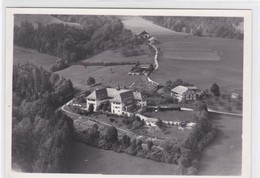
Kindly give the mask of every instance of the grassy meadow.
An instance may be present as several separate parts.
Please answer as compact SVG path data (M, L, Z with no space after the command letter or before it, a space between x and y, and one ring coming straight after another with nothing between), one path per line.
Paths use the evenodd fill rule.
M233 175L233 176L241 174L242 154L242 117L214 114L210 113L210 117L213 122L213 124L219 128L218 133L217 139L207 147L205 149L202 154L200 162L201 165L199 171L199 175Z
M142 17L136 16L123 16L119 18L122 20L122 21L126 29L130 29L134 34L142 32L144 30L151 34L152 35L156 36L161 34L168 35L180 35L184 34L182 33L175 32L166 28L156 25L152 22L144 19Z
M85 67L81 65L73 65L56 73L60 75L71 80L73 84L73 86L81 90L91 89L95 89L87 85L87 79L90 77L94 77L96 81L96 83L100 83L103 85L101 86L96 86L98 87L107 86L116 87L119 85L122 87L126 86L130 86L134 81L135 83L134 87L138 86L139 87L145 85L143 81L143 76L129 76L128 73L132 66L133 65L111 66L89 66Z
M159 69L150 76L156 81L158 81L163 84L168 80L172 80L181 79L184 81L191 83L202 89L209 89L211 85L215 82L221 87L225 87L229 86L229 91L232 91L232 87L236 90L242 90L243 76L243 41L239 40L227 39L199 37L189 36L188 37L182 36L177 36L172 38L160 36L159 38L162 43L161 48L163 52L159 58ZM182 52L186 53L187 58L182 60L175 60L177 58L173 52L176 46L175 42L179 45L178 48L182 48ZM192 50L196 50L198 52L189 52ZM179 53L176 53L178 57ZM199 57L201 55L204 57ZM187 53L185 52L187 49ZM163 44L166 43L167 45Z
M104 150L89 146L83 143L76 143L73 151L73 155L72 159L69 164L69 169L68 173L77 173L100 174L113 174L142 175L174 175L178 174L177 166L173 164L161 163L150 160L125 154L121 154L108 150Z
M140 48L144 50L144 54L136 56L132 56L126 57L121 54L120 50L114 50L116 51L108 50L107 50L96 55L88 59L83 60L82 62L90 62L88 63L95 62L132 62L149 63L153 63L153 55L147 45L140 45Z
M127 17L121 18L126 28L131 29L135 34L144 30L158 38L161 43L159 46L162 52L159 56L159 67L156 72L152 73L151 78L163 85L168 80L182 79L182 80L193 84L202 89L208 89L215 82L221 87L228 88L228 92L241 92L243 80L243 41L241 40L203 37L199 37L188 35L189 34L175 32L170 30L156 25L150 21L145 20L140 17L131 17Z
M57 57L48 55L46 54L40 53L35 50L30 49L17 46L14 46L13 57L13 63L16 64L21 64L32 63L38 66L42 66L44 68L48 70L50 69L51 65L53 65L58 59Z

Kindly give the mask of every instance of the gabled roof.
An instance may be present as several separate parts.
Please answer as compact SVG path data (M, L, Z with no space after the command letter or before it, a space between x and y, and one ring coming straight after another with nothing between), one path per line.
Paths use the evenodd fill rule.
M115 88L106 88L108 95L109 98L113 98L117 96L121 93L128 91L130 90L123 89L119 89L119 90Z
M108 94L106 88L102 88L104 89L98 89L94 91L89 95L88 94L87 99L96 99L101 100L107 98L108 98Z
M85 98L89 99L100 100L107 99L111 99L112 102L122 103L126 105L131 103L135 100L143 100L142 96L140 92L134 92L130 90L122 89L108 88L104 88L102 89L98 89L92 92L92 93Z
M143 31L137 34L138 35L145 35L145 34L149 35L149 33L145 31Z
M141 93L136 91L137 92L133 92L133 96L135 100L143 100L143 97Z
M110 101L115 102L126 104L127 106L127 104L131 104L134 100L133 92L131 91L125 91L127 92L120 93Z
M188 88L184 86L178 86L174 88L170 91L181 95L184 93L188 90Z
M176 93L182 95L184 95L182 94L188 91L191 92L195 92L192 90L197 90L197 87L195 86L182 86L180 85L176 87L171 90L171 92Z

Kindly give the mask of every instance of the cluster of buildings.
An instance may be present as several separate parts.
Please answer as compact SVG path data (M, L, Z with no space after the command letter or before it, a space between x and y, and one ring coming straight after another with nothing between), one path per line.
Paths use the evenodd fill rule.
M139 39L146 40L151 44L159 44L159 40L155 37L151 36L148 32L144 31L141 32L136 34L135 36Z
M198 90L196 86L184 86L180 85L176 87L171 90L171 96L172 96L178 100L178 102L189 101L193 101L198 99L198 97L201 97L204 93L203 91L199 90Z
M146 106L147 106L147 101L141 93L137 91L133 91L128 89L122 89L119 87L115 88L107 88L97 89L95 90L90 94L86 97L86 109L89 109L90 105L93 105L93 111L97 111L100 105L103 103L108 101L110 104L111 108L110 112L114 114L121 115L127 114L133 110L134 108L136 109L140 109ZM171 96L177 99L179 103L180 102L187 101L193 101L198 99L203 93L203 91L199 90L198 90L196 86L181 86L181 85L176 87L171 90Z
M111 110L110 112L114 114L121 115L129 113L134 108L143 108L147 103L143 96L140 92L128 90L126 89L120 89L120 87L116 88L106 88L98 89L94 90L91 94L86 97L87 107L88 110L91 104L94 108L94 111L97 111L98 107L103 103L108 101L109 102L111 106Z
M131 76L138 75L144 75L150 72L151 64L140 64L138 65L133 67L128 73L128 75L133 75Z

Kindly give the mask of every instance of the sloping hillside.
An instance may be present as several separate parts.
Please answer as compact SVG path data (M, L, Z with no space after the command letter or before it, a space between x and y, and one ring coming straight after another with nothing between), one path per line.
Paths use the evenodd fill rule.
M26 20L34 26L34 28L38 28L38 23L41 23L42 25L53 24L66 24L72 27L83 28L83 26L77 23L65 22L62 21L50 15L45 15L27 14L19 14L14 16L14 24L18 26L21 26L21 23Z
M14 46L13 57L13 62L14 64L18 64L19 63L20 65L30 63L32 63L38 66L41 66L47 70L49 70L51 65L52 65L60 58L54 57L56 56L51 56L47 54L40 53L35 50L21 47L17 46Z
M184 33L179 33L174 31L160 26L155 24L151 21L150 21L138 16L122 16L120 18L126 29L130 29L134 34L141 32L144 30L151 34L152 35L156 36L159 35L185 35L183 34L188 35Z
M142 18L149 20L162 27L179 32L183 32L197 36L207 36L211 37L212 36L224 38L243 39L243 18L237 17L199 17L193 16L195 17L181 16L146 16Z

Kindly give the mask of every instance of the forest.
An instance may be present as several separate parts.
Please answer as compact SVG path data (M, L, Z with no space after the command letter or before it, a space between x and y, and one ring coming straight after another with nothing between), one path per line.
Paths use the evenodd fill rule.
M193 17L163 16L145 16L144 18L148 20L150 20L156 24L167 28L178 32L183 32L195 35L196 36L202 36L227 38L238 39L243 39L243 30L239 29L238 27L242 22L243 24L243 18L235 17Z
M72 98L74 94L74 90L71 81L60 77L55 73L50 73L32 64L26 64L22 65L14 65L13 72L13 90L12 125L12 166L18 167L25 172L64 172L66 169L66 162L69 158L71 148L73 141L73 132L74 134L73 121L68 116L58 109L62 104Z
M26 21L22 21L20 26L15 25L14 30L14 44L22 47L34 49L42 53L46 53L60 58L59 64L54 65L52 72L66 67L70 64L90 57L107 49L116 49L123 46L134 43L139 43L133 36L131 31L124 29L123 25L120 19L114 16L83 16L77 15L73 16L69 15L54 15L52 16L66 22L70 22L82 24L83 29L66 25L60 23L43 25L38 22L38 28L34 28L32 23Z

